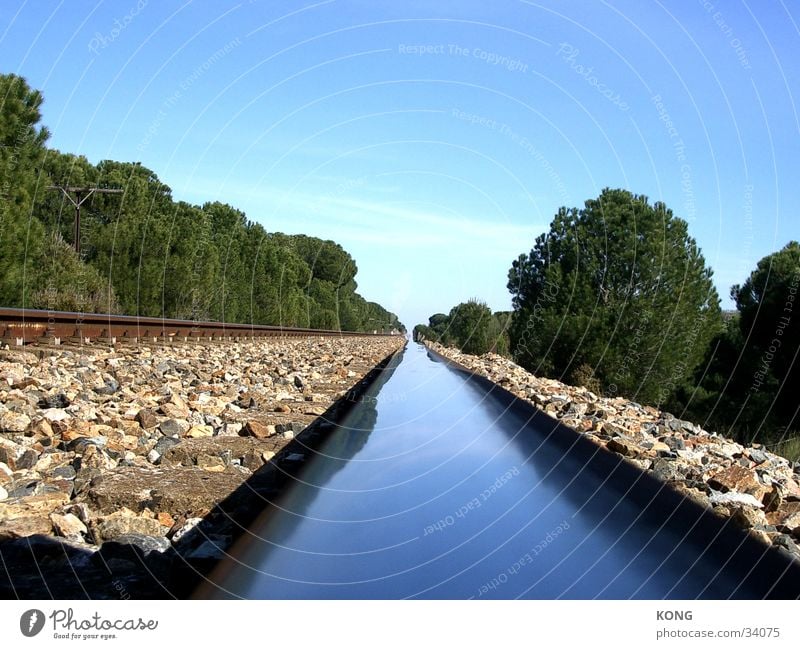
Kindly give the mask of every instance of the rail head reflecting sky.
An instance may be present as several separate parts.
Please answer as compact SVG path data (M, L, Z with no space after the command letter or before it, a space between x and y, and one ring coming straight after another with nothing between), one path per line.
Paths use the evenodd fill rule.
M232 551L233 560L220 565L202 595L254 598L325 598L566 599L762 598L770 585L754 586L740 560L725 564L731 556L699 532L704 525L657 500L637 499L618 475L553 441L562 429L544 414L531 422L531 411L511 408L471 380L429 357L423 347L411 344L387 381L327 440L290 489L253 526Z

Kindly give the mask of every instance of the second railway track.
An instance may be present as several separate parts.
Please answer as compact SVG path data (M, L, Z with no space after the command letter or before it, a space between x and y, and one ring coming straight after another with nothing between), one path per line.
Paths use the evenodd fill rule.
M402 335L397 333L373 333L247 324L118 315L6 308L0 310L0 342L12 347L34 344L90 344L143 343L229 342L281 337L304 337L383 336Z

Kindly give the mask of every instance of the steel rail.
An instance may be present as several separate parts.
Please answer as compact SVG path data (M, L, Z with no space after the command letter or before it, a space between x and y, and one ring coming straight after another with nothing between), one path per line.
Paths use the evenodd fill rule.
M130 342L137 343L209 342L240 341L276 337L313 337L394 336L403 334L370 333L237 323L232 323L151 317L54 311L10 308L0 308L0 342L13 346L35 344L54 344L71 343L78 344Z

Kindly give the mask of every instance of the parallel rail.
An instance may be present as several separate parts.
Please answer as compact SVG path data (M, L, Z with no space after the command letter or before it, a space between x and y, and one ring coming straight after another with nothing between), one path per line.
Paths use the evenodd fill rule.
M121 342L146 343L241 341L275 337L311 337L391 336L400 334L371 333L234 323L169 319L163 318L5 308L0 310L0 341L11 346L19 346L31 344L60 344L64 343L85 344L100 343L105 344Z

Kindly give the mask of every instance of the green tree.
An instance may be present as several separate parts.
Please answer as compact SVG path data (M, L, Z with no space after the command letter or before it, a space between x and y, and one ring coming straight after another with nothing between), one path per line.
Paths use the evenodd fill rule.
M756 441L771 444L779 443L799 429L797 393L800 388L800 371L797 358L800 342L800 244L792 241L779 251L762 258L744 284L732 286L731 293L739 312L727 322L726 331L715 339L709 347L705 362L699 367L694 379L676 394L672 408L684 410L691 417L705 421L745 443Z
M570 381L580 376L586 381L587 367L608 393L618 393L650 403L662 404L702 360L709 341L722 329L719 299L712 282L712 274L694 240L688 234L688 226L661 202L650 205L647 198L621 189L604 189L599 198L586 201L584 209L559 209L547 233L540 235L530 253L519 257L510 268L508 285L513 297L514 314L511 329L511 347L515 360L530 370Z
M356 261L337 243L303 235L272 234L234 208L222 203L207 203L201 207L173 200L170 188L142 164L105 160L94 166L86 158L44 148L49 132L39 124L42 96L17 75L0 75L0 263L0 303L4 305L77 310L122 311L129 314L347 330L403 329L396 315L356 293ZM122 187L122 195L93 194L82 206L81 257L73 252L73 205L63 194L45 190L48 185Z
M471 299L452 308L448 318L449 322L448 333L455 341L458 347L465 353L478 355L488 352L492 346L491 334L492 312L486 304L475 299Z
M46 153L45 144L49 134L46 128L39 125L43 100L41 93L31 89L22 77L11 74L0 76L0 179L0 303L9 306L27 306L26 294L42 280L39 262L44 251L45 231L33 213L39 178L37 171Z
M65 242L58 233L50 233L45 238L40 262L41 276L40 283L32 289L27 306L37 309L79 312L84 313L119 313L119 307L114 290L95 268L82 262L71 245Z
M775 394L777 414L784 416L796 413L800 373L797 367L797 354L800 347L800 299L797 295L800 282L800 243L791 241L779 251L761 259L744 284L732 286L731 295L737 305L741 335L745 342L746 356L755 366L753 392L759 389L759 380L771 379L778 384Z

